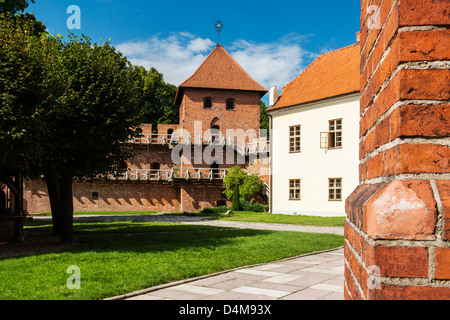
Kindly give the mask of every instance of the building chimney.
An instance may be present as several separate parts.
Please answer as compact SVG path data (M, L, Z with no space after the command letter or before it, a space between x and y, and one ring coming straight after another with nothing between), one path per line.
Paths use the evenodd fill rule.
M269 92L269 107L271 107L277 102L278 98L278 91L276 86L274 87L272 87Z

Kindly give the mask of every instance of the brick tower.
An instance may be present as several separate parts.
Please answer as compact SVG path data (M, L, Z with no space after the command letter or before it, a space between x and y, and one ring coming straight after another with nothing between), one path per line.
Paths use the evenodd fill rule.
M175 104L180 106L180 120L179 127L188 131L192 134L195 130L195 122L202 127L203 133L210 129L218 129L223 135L228 130L254 130L259 137L260 119L260 100L268 91L254 80L250 76L219 43L190 78L182 83L178 88Z

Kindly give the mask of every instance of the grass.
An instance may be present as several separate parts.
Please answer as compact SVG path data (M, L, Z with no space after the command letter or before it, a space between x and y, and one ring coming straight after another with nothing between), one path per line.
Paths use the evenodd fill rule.
M298 225L318 226L337 227L343 227L346 217L323 217L300 215L294 215L272 214L265 212L239 211L234 213L233 215L226 215L223 213L227 210L214 210L215 208L211 210L207 210L195 212L194 215L209 217L212 219L218 219L228 221L258 222L265 223L291 224ZM74 215L151 215L160 214L158 211L127 211L125 212L109 211L107 212L74 212ZM178 212L173 213L164 213L167 215L181 215L184 213ZM52 213L45 213L49 217Z
M121 212L113 211L103 211L99 212L73 212L74 216L77 215L119 215L117 214L124 215L150 215L159 214L159 212L157 211L125 211ZM51 212L45 212L41 213L36 213L36 215L40 215L51 216Z
M218 214L216 218L221 220L232 221L256 222L269 223L288 224L301 225L318 226L339 227L343 227L346 217L320 217L314 216L296 215L292 215L272 214L265 212L252 212L240 211L230 215Z
M76 241L74 245L61 248L52 252L0 259L0 300L78 300L96 300L118 295L170 282L198 276L242 266L273 261L288 257L343 246L344 237L338 235L223 228L165 223L135 222L114 222L110 223L75 223ZM71 290L67 288L66 282L70 275L66 272L68 267L73 265L79 266L81 273L81 290ZM44 236L51 233L51 226L47 224L27 222L26 232Z

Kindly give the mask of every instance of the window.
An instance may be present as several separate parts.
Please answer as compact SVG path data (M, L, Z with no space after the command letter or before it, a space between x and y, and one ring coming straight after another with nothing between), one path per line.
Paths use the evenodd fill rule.
M159 170L160 170L161 164L157 162L153 162L155 163L151 163L150 168L152 170L156 170L154 171Z
M301 147L300 140L300 134L301 126L299 125L297 126L291 126L289 129L289 136L290 140L289 145L289 150L291 153L294 152L300 152L301 150L300 145Z
M330 178L329 181L329 201L342 201L342 178Z
M299 179L295 179L293 180L289 180L289 200L300 200L300 186L301 180Z
M336 120L330 120L329 123L329 128L328 147L329 149L336 148L342 148L342 119L338 119Z
M227 99L226 102L226 110L234 110L235 108L235 103L234 99Z
M99 196L98 192L92 192L92 200L98 200Z
M212 107L212 99L210 98L205 98L204 101L204 109L211 109Z

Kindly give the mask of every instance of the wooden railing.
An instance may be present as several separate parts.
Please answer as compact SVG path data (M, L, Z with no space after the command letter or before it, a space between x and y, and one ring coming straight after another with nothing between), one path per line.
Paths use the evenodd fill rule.
M266 140L260 140L256 142L246 143L238 140L235 136L218 134L187 134L176 133L172 134L146 134L132 139L129 143L136 144L144 144L149 145L151 144L168 145L184 144L189 145L219 145L231 147L241 154L243 155L258 154L264 153L268 154L270 150L270 143Z
M186 180L223 180L225 177L228 171L227 169L196 168L195 168L174 168L170 169L130 169L123 172L118 172L107 176L106 178L112 180L141 181L171 181L179 179Z
M106 178L110 180L133 181L164 181L187 180L211 180L209 181L218 180L224 180L228 172L228 169L218 168L220 169L208 168L174 168L170 169L129 169L125 171L108 175ZM264 192L268 197L270 193L270 186L264 181Z

